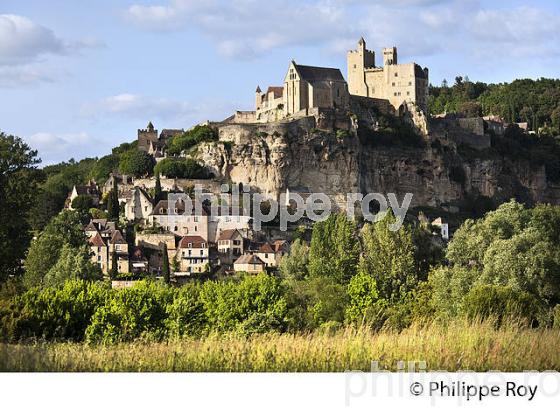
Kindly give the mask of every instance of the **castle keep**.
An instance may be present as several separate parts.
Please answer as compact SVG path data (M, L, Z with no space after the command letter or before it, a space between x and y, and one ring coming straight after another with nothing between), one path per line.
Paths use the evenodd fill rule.
M427 68L423 68L414 63L398 64L397 51L396 47L383 48L383 67L377 67L375 61L375 52L367 50L365 39L360 38L357 50L349 51L347 55L348 87L350 94L388 100L396 110L408 102L413 103L426 113L427 109L428 87L429 81Z

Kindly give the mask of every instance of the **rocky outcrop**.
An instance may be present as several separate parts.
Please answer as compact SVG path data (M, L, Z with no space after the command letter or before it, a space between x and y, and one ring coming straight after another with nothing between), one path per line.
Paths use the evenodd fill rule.
M492 158L463 158L457 152L457 147L445 136L431 135L422 147L378 145L375 140L369 141L358 138L356 130L357 122L351 120L349 130L319 130L313 116L297 120L270 124L229 124L219 128L219 142L200 144L195 157L203 163L218 177L237 183L242 183L275 197L289 189L325 193L333 195L355 192L367 193L371 192L394 193L401 199L406 193L413 193L412 206L444 207L458 204L468 196L484 195L501 202L513 197L530 202L545 202L560 203L560 187L549 183L543 167L533 168L528 163L511 161L500 157ZM440 137L442 143L434 144Z

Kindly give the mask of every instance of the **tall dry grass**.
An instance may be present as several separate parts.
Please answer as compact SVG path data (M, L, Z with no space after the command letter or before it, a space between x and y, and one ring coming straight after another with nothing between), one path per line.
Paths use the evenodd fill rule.
M463 370L486 371L560 370L560 331L551 329L530 329L508 324L497 329L491 322L479 323L455 322L446 326L437 324L415 325L401 332L382 331L375 333L370 331L347 329L331 334L320 333L304 334L266 334L244 337L237 335L225 335L154 343L140 342L107 346L65 343L0 345L0 371L128 371L277 372L338 372L348 370L370 371L372 360L377 360L381 369L396 370L397 361L425 361L429 370L459 371Z

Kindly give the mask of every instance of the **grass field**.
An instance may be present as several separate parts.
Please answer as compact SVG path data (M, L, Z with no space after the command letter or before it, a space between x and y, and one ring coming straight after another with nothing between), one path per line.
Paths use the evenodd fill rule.
M209 337L197 340L188 339L154 343L140 342L103 346L70 343L0 344L0 371L169 371L268 372L339 372L347 370L369 371L373 360L379 361L379 368L396 371L396 361L425 361L428 370L518 371L529 370L560 370L560 331L551 329L534 330L515 327L496 329L490 324L455 324L445 327L437 325L414 326L399 333L385 331L376 333L348 329L332 334L315 333L306 335L268 334L244 337L234 335Z

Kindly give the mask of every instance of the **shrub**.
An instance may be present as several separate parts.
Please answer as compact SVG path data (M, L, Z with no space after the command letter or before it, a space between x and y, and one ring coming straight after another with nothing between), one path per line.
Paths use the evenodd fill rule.
M526 292L517 291L509 287L490 285L480 285L471 289L464 299L462 305L462 310L467 318L471 319L483 320L489 318L495 319L498 326L506 319L520 319L525 321L529 324L536 324L540 315L540 311L539 304L535 298Z
M6 341L17 341L29 339L63 339L75 341L81 341L93 315L97 308L104 303L109 293L105 285L100 283L93 283L79 280L67 281L62 287L41 289L34 288L15 298L1 308L0 313L0 322L1 334Z
M202 179L207 177L205 169L194 160L190 159L166 158L161 161L154 167L154 173L164 175L169 178L185 178Z
M135 287L112 292L112 297L107 299L105 304L99 307L92 316L91 323L86 330L85 334L87 342L102 343L111 343L131 341L141 337L160 339L165 335L164 321L167 317L166 307L172 300L173 294L171 289L153 282L139 282Z
M220 282L208 281L202 287L200 297L204 307L209 330L214 331L236 331L244 334L277 330L282 330L285 326L286 302L278 280L262 273L256 276L246 276L238 283L232 281Z
M193 128L185 132L181 135L171 139L168 145L167 152L170 155L179 155L184 151L202 142L214 141L218 141L218 132L213 128L206 125L198 125Z

